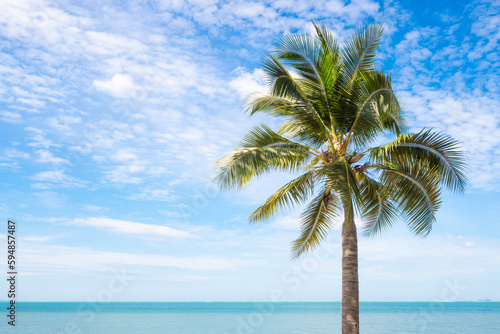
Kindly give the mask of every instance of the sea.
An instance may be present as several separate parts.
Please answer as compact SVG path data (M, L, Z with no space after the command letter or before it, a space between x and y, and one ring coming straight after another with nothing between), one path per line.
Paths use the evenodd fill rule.
M341 333L341 302L145 302L121 302L103 303L81 302L16 302L15 327L8 324L8 304L3 301L0 305L3 314L1 318L0 333L67 334L136 334L141 333L198 334L302 334L306 333L323 334ZM360 302L360 333L491 333L500 334L500 302Z

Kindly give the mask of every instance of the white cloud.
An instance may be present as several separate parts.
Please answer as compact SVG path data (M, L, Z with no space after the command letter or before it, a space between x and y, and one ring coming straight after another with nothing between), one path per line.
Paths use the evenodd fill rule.
M129 271L133 271L144 266L151 267L165 267L182 269L187 270L218 270L231 269L239 265L236 261L226 258L222 258L211 256L178 256L151 254L124 253L108 251L99 251L81 247L70 247L53 245L27 244L20 251L23 259L22 268L23 272L34 274L51 274L58 273L78 275L88 275L93 272L106 273L113 267L122 266L126 267Z
M0 111L0 119L5 122L12 123L21 123L22 121L22 117L19 113L8 111Z
M190 215L186 212L181 212L181 210L174 211L166 210L158 210L158 212L168 217L179 218L184 218L188 216Z
M234 15L239 17L246 18L252 18L260 16L264 11L265 13L266 8L262 3L254 2L242 2L240 5L235 7L234 10Z
M26 153L27 152L20 151L16 149L7 149L3 154L2 156L5 158L12 159L20 158L21 159L28 159L30 158L30 154Z
M45 190L54 188L55 187L51 184L45 183L36 182L31 184L31 187L35 189Z
M96 211L107 210L107 208L99 206L91 205L85 205L84 208L85 210L90 211Z
M479 245L475 246L474 242L469 241L465 242L457 238L452 239L437 235L431 235L426 240L413 237L403 237L383 236L379 238L359 240L360 263L364 263L363 270L371 270L370 266L377 269L383 263L384 271L376 270L371 273L377 272L378 277L389 277L399 271L402 276L411 275L422 277L440 275L452 275L480 273L486 272L500 260L497 244L492 240L485 240Z
M93 218L81 219L79 218L68 221L67 224L71 225L88 226L118 234L128 235L140 238L151 239L183 239L196 237L194 235L185 231L175 229L165 226L140 223L115 219L105 218Z
M47 171L38 173L31 177L31 179L38 181L48 182L55 186L56 185L63 187L85 187L86 182L74 177L68 175L62 170L53 170L51 171Z
M104 172L105 179L113 183L132 184L137 184L141 182L142 178L138 176L133 176L130 174L136 174L144 172L146 169L144 162L138 163L140 162L133 162L128 165L123 165L114 167L109 171Z
M146 171L146 174L152 176L159 176L166 173L167 171L168 170L164 167L158 166L151 166L153 167L148 167Z
M29 236L20 238L22 241L28 241L41 242L45 242L54 239L54 237L52 236Z
M123 162L131 160L135 160L137 159L137 155L133 153L132 152L130 149L119 149L115 154L111 155L111 158L116 161Z
M33 196L42 204L48 208L59 209L64 208L67 204L66 197L56 192L52 191L41 191L43 192L33 193ZM50 186L46 188L37 188L40 189L47 189L51 188Z
M243 98L256 94L261 94L265 92L266 88L264 82L264 71L260 69L256 69L251 73L248 72L243 68L240 67L232 72L237 74L238 76L229 82L229 86L237 92Z
M16 170L20 168L20 166L15 162L0 162L0 168L12 170Z
M272 227L280 229L293 230L300 230L300 219L298 218L294 218L289 216L285 216L277 219L272 223L269 225Z
M32 127L28 127L24 129L29 132L28 136L32 141L27 144L29 146L46 148L47 149L51 147L51 146L55 146L56 147L61 145L59 145L54 143L50 140L46 138L46 134L43 130L36 128Z
M350 3L345 5L343 1L337 0L331 0L326 3L326 9L331 12L335 14L345 15L349 16L351 20L355 21L360 19L364 15L376 15L378 11L380 6L378 3L368 0L355 0Z
M142 200L165 201L172 201L180 198L178 196L174 194L173 194L172 190L166 189L146 189L136 193L126 198L133 200Z
M116 55L122 53L131 53L133 54L146 51L147 47L140 42L136 40L123 36L106 32L92 31L88 31L84 33L88 39L90 43L88 46L89 50L94 53L100 55Z
M46 163L58 164L65 163L67 164L68 162L67 160L62 158L56 157L49 151L47 150L38 150L35 152L38 156L36 160L37 162Z
M50 118L47 123L55 129L62 132L69 132L73 131L73 126L81 123L82 119L79 117L68 115L60 115L56 118Z
M104 91L116 97L122 98L123 97L129 96L138 88L134 84L132 77L128 74L116 74L109 80L105 81L93 80L93 86L102 91Z

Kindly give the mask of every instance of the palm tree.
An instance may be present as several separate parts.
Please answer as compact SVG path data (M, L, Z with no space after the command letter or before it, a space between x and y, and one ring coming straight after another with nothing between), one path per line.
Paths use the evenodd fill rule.
M336 217L343 215L342 230L342 333L359 333L358 251L355 218L364 221L363 232L370 237L391 227L401 215L412 233L425 238L431 230L440 204L441 188L447 188L455 192L463 192L466 184L465 161L458 142L446 135L429 129L406 134L403 111L392 89L391 78L373 64L383 29L381 25L373 24L355 33L340 45L325 26L314 23L316 36L288 34L279 39L275 50L264 58L263 67L267 80L267 94L253 97L247 105L248 114L267 113L285 121L276 132L264 125L253 128L234 151L216 162L216 181L222 189L239 189L258 176L275 170L301 174L280 188L248 217L250 223L263 222L275 216L280 211L306 204L301 216L301 234L292 244L292 258L296 258L319 245L333 225ZM372 146L391 135L393 140L384 145Z

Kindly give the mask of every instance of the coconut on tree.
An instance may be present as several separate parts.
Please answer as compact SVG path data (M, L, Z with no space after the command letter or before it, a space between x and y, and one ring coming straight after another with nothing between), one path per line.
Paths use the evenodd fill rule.
M389 228L401 217L414 235L425 237L431 230L439 207L442 187L458 193L463 192L466 184L465 163L459 143L447 135L429 129L407 134L403 110L391 86L391 77L373 64L383 29L381 25L374 24L354 33L341 45L324 25L314 24L316 35L287 34L280 38L275 47L264 59L262 65L267 81L267 94L252 97L247 106L248 115L263 113L278 117L284 123L275 131L264 124L253 128L234 151L216 162L216 182L222 189L239 189L260 175L275 171L296 173L297 177L280 188L249 216L248 221L252 223L268 221L281 211L290 208L303 207L301 218L301 234L292 244L292 258L297 258L320 244L340 216L342 221L342 333L359 333L358 249L355 219L362 223L363 233L371 237ZM392 135L393 140L384 145L373 145Z

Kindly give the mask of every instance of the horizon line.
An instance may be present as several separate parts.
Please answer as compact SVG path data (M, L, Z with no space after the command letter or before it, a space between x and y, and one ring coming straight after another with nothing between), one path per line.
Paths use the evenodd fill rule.
M200 300L198 301L153 301L93 301L92 302L86 301L15 301L15 303L100 303L104 304L109 303L340 303L343 301L273 301L265 301L267 300L259 301L221 301L223 300L205 301ZM415 300L409 301L360 301L360 303L450 303L471 302L475 303L486 302L484 303L493 302L500 302L500 301L487 299L480 299L478 300L468 300L446 301L419 301ZM0 300L0 303L9 303L9 300Z

